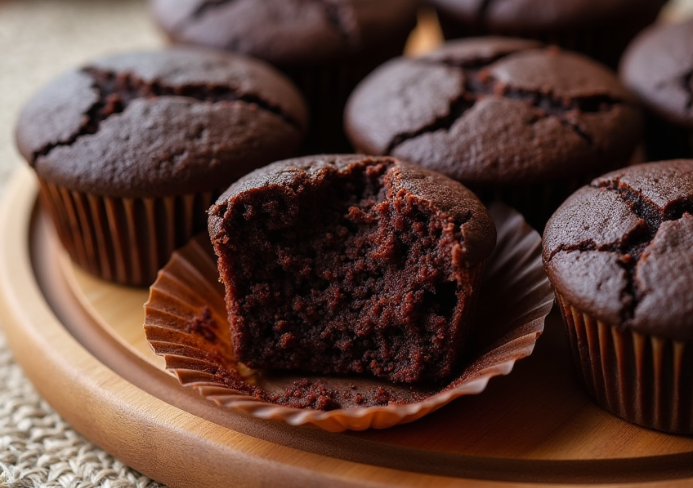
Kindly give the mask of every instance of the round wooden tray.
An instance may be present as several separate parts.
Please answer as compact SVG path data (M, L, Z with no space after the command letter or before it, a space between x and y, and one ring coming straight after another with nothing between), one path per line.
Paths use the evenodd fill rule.
M174 487L215 486L511 486L539 482L553 485L649 482L649 487L690 486L693 481L693 438L667 435L633 426L601 410L583 394L573 377L559 318L552 314L533 356L520 362L510 376L494 379L481 395L466 397L417 422L385 430L338 434L255 419L222 409L182 387L163 368L163 361L149 349L142 330L143 310L148 291L128 289L100 281L75 268L65 256L36 200L36 182L28 169L18 169L0 210L0 315L12 352L38 390L70 424L92 441L142 473Z

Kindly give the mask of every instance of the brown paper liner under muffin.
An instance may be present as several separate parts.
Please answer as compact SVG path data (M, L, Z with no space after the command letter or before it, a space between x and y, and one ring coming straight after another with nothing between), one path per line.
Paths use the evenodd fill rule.
M568 50L579 52L605 64L613 69L617 68L621 57L629 43L640 31L655 21L657 15L650 15L622 22L618 22L605 26L596 26L590 29L579 29L573 30L566 28L549 31L541 31L525 29L510 29L490 28L480 23L465 23L437 9L440 25L445 39L449 40L467 37L496 36L513 37L536 40L548 45L556 45Z
M578 375L592 398L603 408L632 423L661 431L679 434L693 434L693 343L666 339L608 325L577 309L556 292L556 296L565 325Z
M184 245L196 234L206 229L207 221L206 211L219 193L218 191L158 198L123 198L102 196L70 190L39 179L40 187L40 196L54 223L60 240L73 261L92 274L109 281L135 286L148 286L155 281L158 270L167 262L174 250Z
M207 236L201 236L174 254L150 290L150 297L145 307L145 334L154 351L165 358L167 369L177 376L182 385L195 388L200 394L220 407L260 418L270 418L293 425L312 425L330 431L358 430L389 427L421 418L461 396L481 393L491 377L510 373L516 361L530 355L553 303L553 295L541 263L541 238L524 221L518 213L501 204L496 204L490 209L497 226L498 245L486 263L481 282L475 316L471 320L472 333L454 374L445 381L432 384L396 384L366 376L331 376L249 369L234 359L223 289L219 281L216 263ZM328 406L323 410L308 408L303 402L307 398L315 400L315 407Z

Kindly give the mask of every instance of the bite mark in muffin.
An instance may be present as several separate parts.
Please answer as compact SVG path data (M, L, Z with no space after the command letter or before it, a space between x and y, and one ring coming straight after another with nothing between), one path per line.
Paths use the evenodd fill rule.
M210 214L210 232L219 260L219 267L226 290L235 353L239 360L254 368L296 369L324 374L368 374L398 382L413 382L442 379L452 373L466 334L467 320L484 260L493 247L495 233L489 216L475 197L462 186L443 176L386 158L374 159L355 157L328 157L312 166L307 160L290 160L249 175L223 194Z

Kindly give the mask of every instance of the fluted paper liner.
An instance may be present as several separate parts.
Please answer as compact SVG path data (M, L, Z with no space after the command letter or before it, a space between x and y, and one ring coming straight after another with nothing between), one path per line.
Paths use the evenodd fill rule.
M223 407L265 419L271 418L295 425L310 424L329 431L358 430L387 427L416 420L461 396L480 393L493 376L509 374L516 361L531 354L553 303L553 295L541 262L541 239L517 212L501 204L494 204L491 209L498 231L498 245L486 264L473 325L474 336L464 350L457 373L447 383L431 385L399 385L375 379L353 376L345 377L275 373L249 369L234 360L222 285L218 281L216 262L208 237L202 235L174 254L150 290L150 298L146 305L145 330L148 341L155 352L165 358L167 369L177 376L182 385L196 388L201 395ZM344 401L340 409L326 411L297 408L270 402L276 397L287 403L287 392L307 385ZM396 398L399 403L374 405L384 398Z
M499 200L521 212L529 224L538 229L543 229L549 219L565 200L580 188L591 183L593 179L598 177L610 170L615 170L627 166L632 166L644 163L646 159L643 145L638 145L627 162L621 161L614 161L610 168L603 168L592 173L565 179L556 180L546 183L525 184L517 186L489 187L466 185L477 194L481 200L487 202Z
M278 67L292 81L301 92L310 111L310 129L302 148L302 153L307 154L321 153L327 151L331 153L340 152L351 152L352 148L347 139L343 129L343 115L345 106L349 97L355 88L368 74L391 58L402 55L409 36L409 31L392 36L387 45L382 45L366 52L314 65L309 64Z
M599 405L618 416L632 423L662 431L680 434L693 434L693 343L667 339L609 325L575 308L556 292L556 297L562 314L578 375L590 395Z
M73 261L90 273L103 279L127 285L148 286L154 282L158 271L168 260L175 249L187 243L193 236L206 228L206 211L220 192L214 191L158 198L128 198L110 197L69 190L40 179L41 197L51 216L62 244Z

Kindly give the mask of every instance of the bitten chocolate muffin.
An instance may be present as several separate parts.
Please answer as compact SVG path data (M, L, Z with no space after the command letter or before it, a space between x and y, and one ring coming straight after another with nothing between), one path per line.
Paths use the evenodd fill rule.
M277 159L294 155L306 130L306 109L300 96L288 80L264 64L243 57L192 49L171 50L121 54L93 61L83 68L71 70L47 85L26 104L17 123L16 137L19 150L39 176L42 197L53 217L59 236L74 261L94 274L123 284L149 285L174 248L186 243L190 236L206 227L206 209L227 186L244 174Z
M279 162L251 173L231 186L210 210L209 231L216 252L221 278L225 286L235 353L239 360L254 368L294 369L324 374L367 374L397 382L415 382L441 379L451 374L464 344L475 293L485 260L495 246L495 227L488 213L478 199L462 185L436 173L389 158L354 156L318 156Z
M342 114L348 95L363 77L386 60L402 54L405 43L416 22L416 13L419 0L157 0L149 0L153 16L171 40L178 43L202 45L245 54L267 61L287 74L303 92L311 111L311 132L304 151L308 153L343 151L349 149L342 128Z
M446 39L475 36L492 35L511 36L533 39L583 53L616 68L620 57L629 42L640 31L655 21L666 0L454 0L428 0L436 7Z
M604 407L629 421L660 430L693 434L693 280L693 160L677 160L636 166L608 174L595 180L568 199L547 224L544 236L544 263L562 312L580 375L590 394Z
M622 61L620 72L623 83L642 100L647 110L646 145L648 159L653 160L693 157L693 100L692 96L693 57L690 53L690 47L693 43L693 20L678 24L662 24L649 29L636 38L629 47Z
M486 198L496 194L521 211L532 224L541 228L551 214L568 195L597 174L629 164L641 137L642 116L633 98L609 70L577 54L542 47L534 41L500 38L480 38L452 42L433 52L418 58L402 57L387 63L373 73L356 89L347 106L345 124L348 136L357 150L366 154L390 155L440 172L463 183Z

